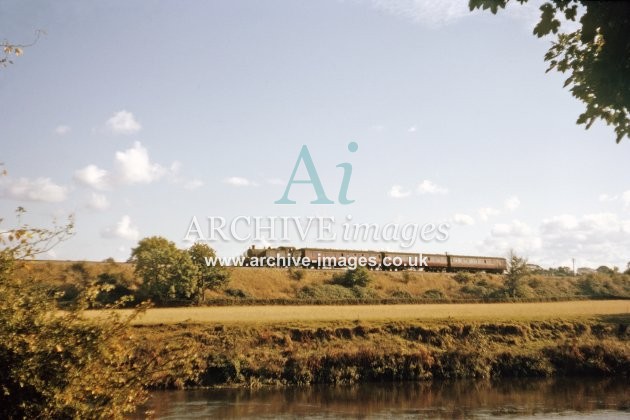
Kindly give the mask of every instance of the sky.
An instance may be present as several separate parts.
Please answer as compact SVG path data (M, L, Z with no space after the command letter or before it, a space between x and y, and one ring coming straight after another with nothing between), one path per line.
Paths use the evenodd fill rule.
M206 231L208 218L265 217L334 217L336 230L345 221L378 224L448 225L447 240L420 240L407 249L398 241L322 241L290 235L288 242L232 239L208 242L222 256L238 255L250 246L296 245L364 249L405 249L416 252L503 256L511 249L542 266L583 266L616 265L624 268L630 259L630 176L627 169L630 140L615 145L613 129L597 122L589 131L574 123L584 106L562 87L565 76L547 72L543 56L552 40L531 35L538 13L536 5L512 5L495 16L488 12L468 12L467 1L395 0L254 1L250 0L97 2L0 0L0 39L25 44L32 42L38 29L46 32L0 73L0 160L9 174L0 179L0 211L5 229L14 225L13 211L22 205L28 212L23 220L33 226L48 226L74 215L77 233L42 257L73 260L127 259L139 239L159 234L183 246L193 216ZM334 204L311 204L315 194L311 185L292 185L290 195L295 205L275 204L283 196L302 146L306 145L324 189ZM343 176L342 162L353 167L346 193L352 204L341 204L338 195ZM358 144L356 153L348 150L350 141ZM298 178L307 172L300 164Z

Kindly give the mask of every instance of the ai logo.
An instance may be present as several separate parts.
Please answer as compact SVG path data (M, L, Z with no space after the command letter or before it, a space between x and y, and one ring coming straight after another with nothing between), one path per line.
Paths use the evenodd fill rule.
M300 152L296 163L282 198L276 201L275 204L295 204L296 202L288 198L292 184L311 184L318 199L311 201L311 204L334 204L334 202L327 197L308 149L306 145L303 145ZM343 177L339 191L338 199L339 203L344 205L353 203L356 200L348 200L347 195L350 179L352 172L352 165L349 163L341 163L335 166L343 169ZM303 163L308 175L308 179L304 180L296 180L295 177L299 167ZM348 149L352 154L358 150L358 145L355 141L348 144Z

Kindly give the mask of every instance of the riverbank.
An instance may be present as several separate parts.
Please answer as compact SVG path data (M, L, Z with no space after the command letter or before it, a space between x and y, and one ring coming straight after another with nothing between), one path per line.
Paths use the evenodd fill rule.
M297 320L282 322L254 323L190 323L139 325L134 326L134 339L142 355L173 360L167 369L154 375L151 382L153 388L173 388L217 386L246 387L328 384L351 384L367 382L429 381L434 379L581 376L630 377L630 315L626 313L591 316L535 318L498 321L480 320L363 320L321 321Z

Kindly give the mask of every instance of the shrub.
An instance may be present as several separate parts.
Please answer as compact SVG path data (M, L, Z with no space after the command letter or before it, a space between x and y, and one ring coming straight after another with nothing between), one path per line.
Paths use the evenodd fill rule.
M428 290L423 293L423 297L424 297L428 299L444 299L444 294L442 291L435 289L432 289Z
M132 290L124 284L124 279L122 274L100 273L97 278L97 285L100 286L100 290L95 299L98 304L109 305L114 304L125 297L130 297L129 301L133 300L133 296L134 294Z
M342 300L355 299L356 297L355 293L351 289L335 284L325 284L323 285L312 285L303 287L297 294L297 298L301 299L322 300Z
M345 273L341 274L334 275L332 279L332 283L346 287L351 288L355 286L363 287L367 287L371 283L372 279L372 275L366 267L359 267L353 270L347 270Z
M473 277L470 273L462 272L457 272L453 277L454 280L460 284L468 284L472 282L473 281Z
M402 299L409 299L413 298L412 294L407 291L403 290L395 290L390 293L391 298Z
M57 297L47 287L24 276L13 276L16 259L28 258L49 250L49 246L67 238L72 232L72 222L65 226L50 230L34 228L27 225L5 231L6 235L0 235L0 390L0 418L121 418L145 400L147 380L156 368L163 369L166 365L156 366L156 359L143 361L137 358L136 347L130 325L132 318L122 319L115 314L95 319L86 319L81 313L97 290L88 290L84 297L77 297L77 303L61 313L57 311ZM20 208L18 216L25 211Z
M615 271L607 266L603 266L603 265L596 269L597 272L603 274L613 274L614 272Z
M357 286L355 286L351 288L351 289L355 297L355 298L360 299L366 300L367 299L376 299L379 297L377 293L373 290L369 288L365 287Z
M306 275L306 271L303 269L292 267L290 267L287 271L289 277L293 279L298 281L303 279Z
M64 283L60 285L53 288L53 293L57 294L58 300L62 303L66 303L70 302L75 301L80 294L80 290L75 284L69 283Z
M251 298L251 295L245 291L241 289L233 288L229 288L225 290L225 294L228 296L238 298Z

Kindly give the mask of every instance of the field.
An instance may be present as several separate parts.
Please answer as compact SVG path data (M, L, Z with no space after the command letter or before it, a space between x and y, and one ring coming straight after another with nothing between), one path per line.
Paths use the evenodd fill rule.
M269 323L337 321L460 320L478 320L483 321L561 319L621 314L630 314L630 300L617 300L607 301L588 301L532 303L453 304L383 305L327 305L243 306L199 307L173 308L158 308L150 309L138 319L134 323L145 325L187 323L210 323L215 324L238 323L254 324ZM88 316L100 316L100 311L88 311ZM129 312L121 309L122 315Z

